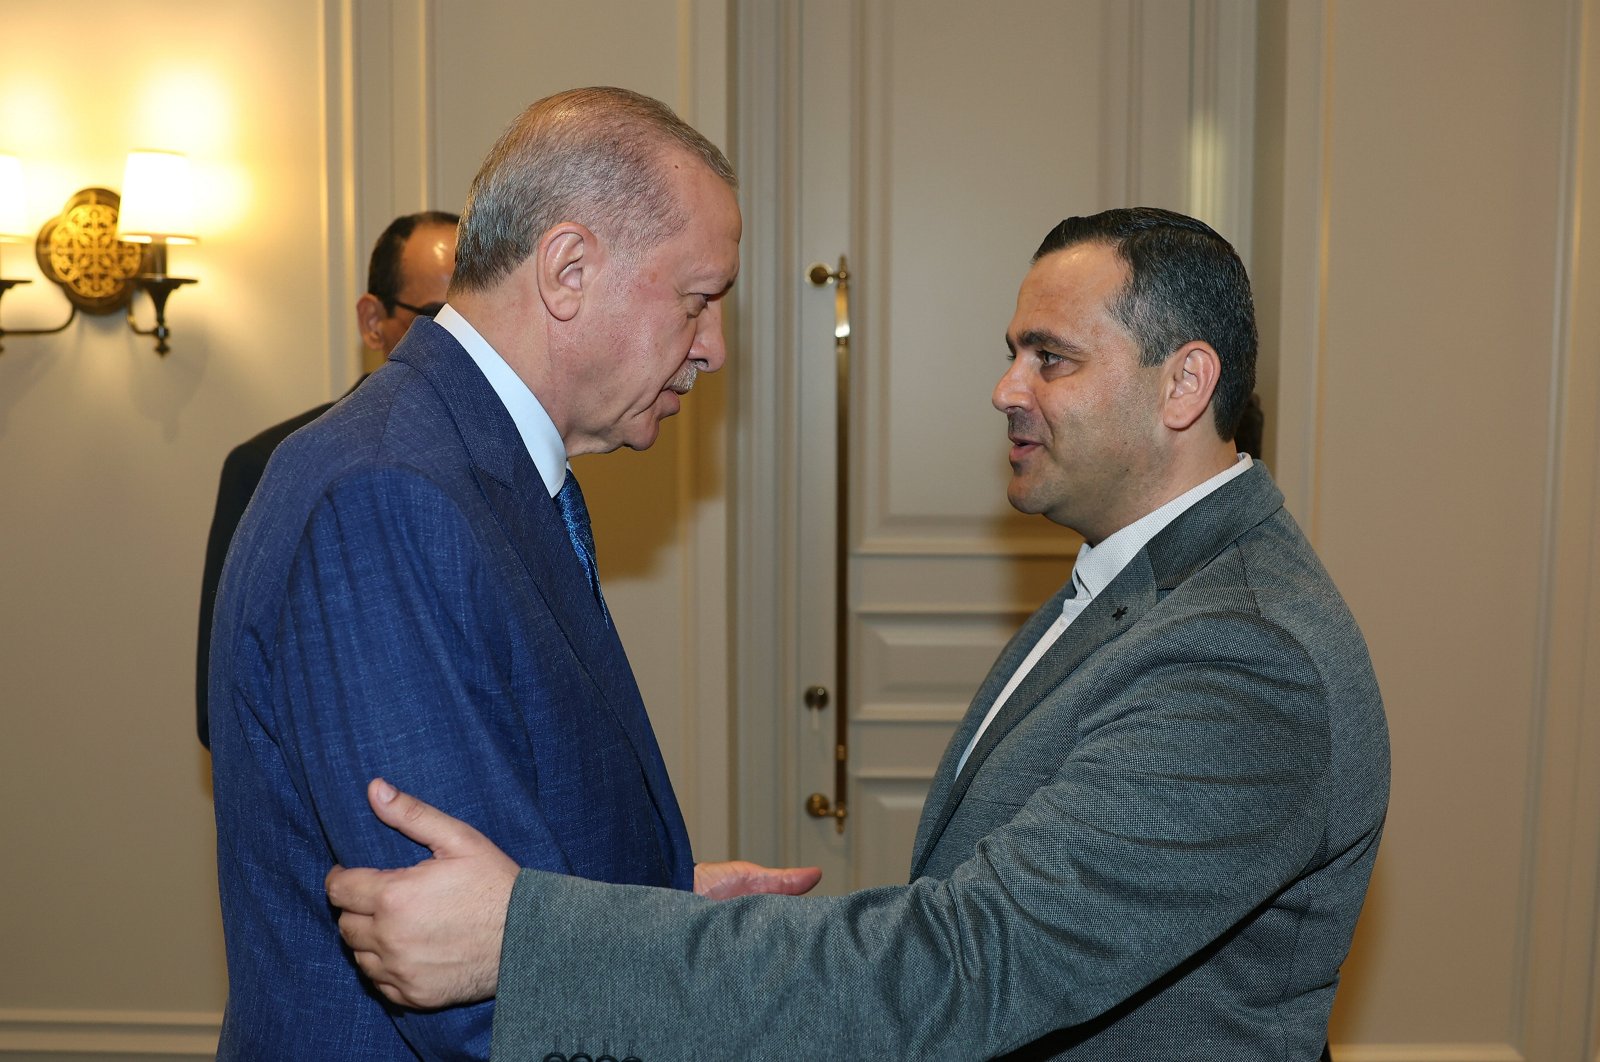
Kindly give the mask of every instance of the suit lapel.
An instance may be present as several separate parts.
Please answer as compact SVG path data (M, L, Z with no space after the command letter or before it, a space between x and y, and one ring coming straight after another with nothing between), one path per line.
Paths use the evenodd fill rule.
M554 503L510 416L486 379L451 335L429 319L418 319L391 357L412 366L429 380L447 407L468 454L482 495L580 666L599 693L602 704L626 734L664 828L661 836L669 848L682 843L687 833L626 655L613 627L606 621ZM671 865L688 860L688 853L665 853Z
M941 803L928 805L939 808L936 818L924 822L914 858L912 878L916 878L989 754L1015 727L1090 656L1139 620L1157 601L1148 565L1141 553L1082 612L1025 676L983 733L961 771L945 788ZM1002 687L1059 614L1065 587L1044 610L1044 623L1023 628L1028 636L1014 662L1002 662L989 675ZM964 723L965 736L952 744L940 766L941 777L948 778L977 725ZM979 721L992 704L998 689L985 702Z
M490 385L452 336L429 319L420 319L392 356L423 374L443 399L469 457L479 487L515 552L575 653L600 688L607 688L604 676L616 667L610 655L615 638L609 637L597 606L588 608L594 597L553 502L511 418Z
M913 850L913 866L918 866L936 817L932 810L943 808L955 778L957 761L1008 680L1061 611L1061 605L1071 584L1070 581L1029 618L1002 650L980 687L948 745L936 770L926 798Z
M1262 463L1256 461L1252 468L1200 500L1163 528L1073 622L1012 694L974 748L958 777L954 766L1001 689L1059 613L1065 586L1029 621L996 662L944 754L929 793L913 853L912 880L918 877L977 773L994 747L1090 656L1140 620L1169 592L1211 561L1233 541L1280 509L1283 500Z

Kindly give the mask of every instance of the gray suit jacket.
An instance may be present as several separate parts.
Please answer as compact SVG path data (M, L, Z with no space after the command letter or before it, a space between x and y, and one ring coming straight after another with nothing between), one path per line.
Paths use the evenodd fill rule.
M1315 1060L1322 1048L1340 964L1346 955L1375 856L1388 796L1388 734L1367 650L1352 617L1260 465L1205 498L1162 531L1089 606L1014 693L956 778L954 762L1016 665L1059 612L1060 593L1032 617L1001 655L948 748L926 802L909 883L830 898L753 897L717 904L663 890L610 887L527 871L518 879L507 924L493 1045L496 1059L544 1059L548 1053L641 1058L986 1058Z

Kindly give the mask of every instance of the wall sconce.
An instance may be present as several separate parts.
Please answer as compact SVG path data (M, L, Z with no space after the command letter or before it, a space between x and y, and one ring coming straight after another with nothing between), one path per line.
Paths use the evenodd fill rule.
M169 353L165 306L172 291L196 280L167 276L166 246L170 242L196 242L198 238L187 212L193 196L186 158L175 153L138 151L129 154L122 197L105 188L86 188L72 195L61 213L40 228L35 243L36 260L44 275L61 287L72 307L68 320L57 328L0 330L0 335L37 335L58 333L70 325L80 310L91 315L104 315L126 309L129 326L136 334L155 336L158 355ZM25 240L20 166L15 159L0 155L0 234L14 229L13 238ZM148 293L156 312L154 328L138 328L130 303L135 287ZM0 280L0 297L11 287L28 280Z
M165 321L165 308L169 295L181 285L196 283L195 279L174 277L167 275L167 243L197 243L192 216L193 182L187 158L179 153L155 151L134 151L128 155L122 191L123 207L119 223L119 239L145 245L138 273L132 281L149 295L155 311L156 325L151 329L140 329L134 322L131 306L128 315L129 326L138 334L156 336L158 355L169 351L166 341L170 333Z
M11 155L0 155L0 245L6 243L25 242L31 239L25 217L25 188L20 160ZM33 335L60 332L77 316L75 307L66 323L54 329L28 329L12 330L11 334ZM32 282L28 279L8 279L3 276L3 258L0 258L0 298L14 286ZM0 341L7 334L5 329L0 328ZM0 353L5 348L0 344Z

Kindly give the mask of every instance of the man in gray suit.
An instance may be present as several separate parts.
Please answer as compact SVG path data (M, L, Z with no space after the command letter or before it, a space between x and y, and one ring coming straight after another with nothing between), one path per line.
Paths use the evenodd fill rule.
M924 808L909 884L830 898L747 897L718 904L684 893L603 885L517 869L476 832L375 780L368 793L380 818L433 849L436 858L402 871L335 870L327 882L358 964L391 1001L429 1007L497 992L496 1058L821 1058L1316 1059L1376 853L1388 796L1388 734L1366 647L1347 608L1262 467L1231 443L1253 383L1256 336L1248 280L1231 246L1204 224L1164 210L1127 209L1061 222L1039 247L1006 337L1013 358L993 397L1009 423L1012 505L1078 531L1085 540L1070 583L1030 619L1002 653L943 757Z

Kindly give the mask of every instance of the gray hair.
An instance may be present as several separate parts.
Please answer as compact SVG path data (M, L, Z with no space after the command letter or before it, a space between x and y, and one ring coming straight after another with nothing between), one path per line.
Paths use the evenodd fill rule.
M662 157L678 149L698 159L733 189L737 179L724 153L658 100L622 88L597 87L565 91L531 104L497 140L471 184L460 227L451 292L485 290L509 274L533 252L538 238L564 220L580 223L607 239L619 255L628 256L647 250L678 231L688 220L661 168Z

